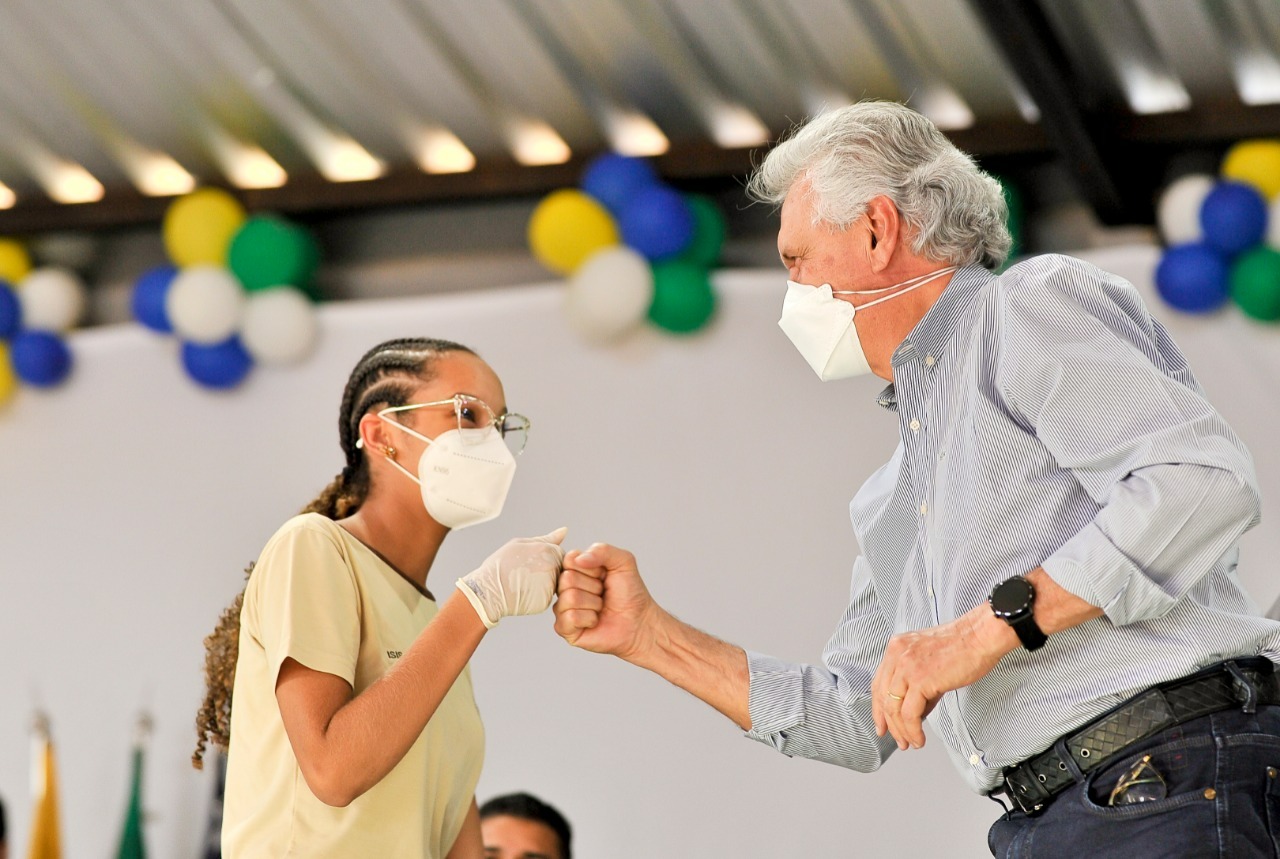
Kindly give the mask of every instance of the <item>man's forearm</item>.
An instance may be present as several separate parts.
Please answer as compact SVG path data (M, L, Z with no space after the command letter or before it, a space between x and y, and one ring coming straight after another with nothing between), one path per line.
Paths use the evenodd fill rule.
M664 610L658 609L659 613L652 623L644 644L623 658L633 664L650 670L709 704L745 730L752 728L749 707L750 677L747 657L744 649L718 639L682 622Z

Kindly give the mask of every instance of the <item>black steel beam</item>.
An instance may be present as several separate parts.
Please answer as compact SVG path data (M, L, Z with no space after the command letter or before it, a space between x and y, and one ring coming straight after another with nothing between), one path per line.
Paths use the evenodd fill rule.
M1082 82L1073 73L1066 53L1037 0L969 0L971 4L1040 111L1040 123L1053 149L1059 154L1074 177L1082 196L1104 223L1150 222L1151 206L1148 190L1137 190L1112 134L1103 128L1103 122L1089 104Z

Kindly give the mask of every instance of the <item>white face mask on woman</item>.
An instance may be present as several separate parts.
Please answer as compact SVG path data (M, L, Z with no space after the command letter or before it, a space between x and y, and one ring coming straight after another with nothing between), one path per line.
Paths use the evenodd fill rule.
M812 286L789 281L779 325L822 381L855 377L870 373L871 369L853 322L855 313L898 297L956 270L958 266L950 266L882 289L833 291L830 285ZM834 296L843 294L871 295L896 290L900 291L857 307Z
M384 415L380 415L383 420L426 443L415 475L391 458L390 463L420 486L424 506L434 520L452 530L492 520L501 513L516 470L516 460L495 426L451 429L431 439Z

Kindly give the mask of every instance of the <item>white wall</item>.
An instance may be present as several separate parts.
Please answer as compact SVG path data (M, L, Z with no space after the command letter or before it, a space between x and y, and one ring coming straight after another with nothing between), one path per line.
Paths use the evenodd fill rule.
M533 419L533 434L504 517L449 539L430 582L440 592L505 538L569 524L572 545L607 539L635 550L654 594L682 618L733 641L794 660L815 660L843 607L855 545L846 517L847 499L894 447L895 421L871 402L880 380L820 384L775 326L785 275L780 271L720 273L722 314L705 334L681 339L647 331L616 349L588 348L562 324L555 284L407 300L326 305L320 353L299 369L257 371L241 389L220 395L197 389L182 376L172 344L132 326L87 330L74 337L78 366L71 382L52 393L23 392L0 418L0 794L9 806L12 848L25 850L31 810L27 795L29 717L37 702L51 714L58 743L65 855L73 859L113 856L126 798L128 750L135 714L145 706L158 724L146 773L150 852L163 858L198 856L211 783L188 765L201 686L202 638L242 583L241 570L279 523L307 501L341 466L335 431L338 398L350 366L367 347L384 338L418 333L454 338L478 348L504 378L510 405ZM740 737L734 726L691 697L628 665L568 648L553 633L549 616L505 621L484 643L473 667L490 743L479 798L520 788L539 793L571 817L581 857L789 856L850 855L981 857L996 805L966 792L934 740L924 751L896 755L882 773L866 776L783 756ZM1168 319L1210 393L1255 452L1267 501L1280 483L1280 454L1270 442L1277 424L1280 335L1227 312L1211 319ZM1241 577L1265 606L1278 590L1265 559L1280 556L1280 538L1260 527L1247 536ZM1154 250L1106 251L1106 264L1138 281L1150 280Z

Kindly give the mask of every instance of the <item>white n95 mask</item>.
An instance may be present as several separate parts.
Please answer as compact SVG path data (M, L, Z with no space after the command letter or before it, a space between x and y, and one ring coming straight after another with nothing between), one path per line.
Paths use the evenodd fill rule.
M951 266L891 286L873 290L833 291L830 285L810 286L788 281L779 326L823 382L869 374L871 370L853 321L856 313L897 297L956 270L957 266ZM843 294L876 294L897 289L901 291L856 307L851 303L834 297Z
M515 458L495 426L453 429L442 433L431 439L392 419L382 418L427 444L418 462L417 476L392 459L391 464L419 485L425 509L440 524L452 529L461 528L491 520L501 513L516 470Z

